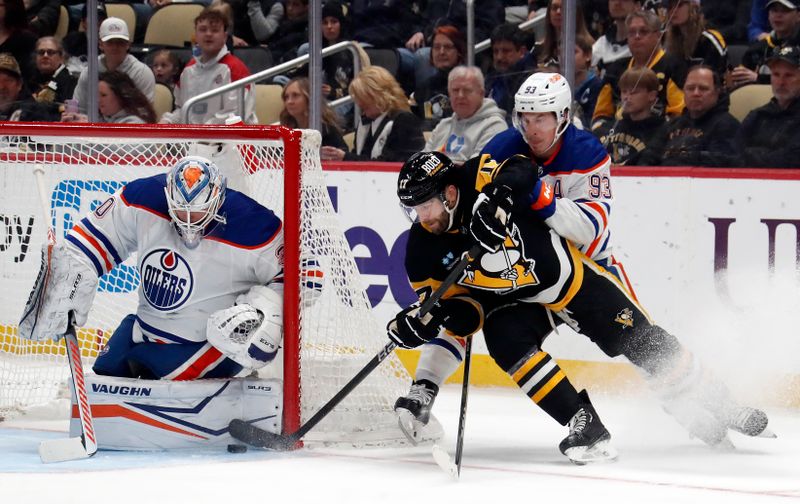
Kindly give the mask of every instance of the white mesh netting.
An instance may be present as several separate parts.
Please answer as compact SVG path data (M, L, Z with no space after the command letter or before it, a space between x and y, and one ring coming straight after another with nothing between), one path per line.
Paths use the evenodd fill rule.
M45 239L46 224L52 224L60 241L71 226L129 180L167 171L178 157L189 154L210 156L228 177L230 187L241 190L283 217L284 146L280 140L235 139L235 129L228 128L231 139L213 142L197 140L190 127L163 138L80 138L60 136L56 130L33 136L0 136L0 185L4 195L0 202L0 221L6 234L0 241L0 269L3 281L0 308L0 416L11 416L53 401L65 387L67 367L62 346L51 342L35 343L18 339L16 325L38 270L40 248ZM386 344L385 332L373 317L353 256L332 208L319 158L319 133L304 130L302 138L300 209L300 317L301 421L308 419ZM405 392L410 379L399 360L392 355L307 436L307 440L379 444L402 440L392 409L395 398ZM108 336L126 314L135 312L139 279L134 256L102 278L88 321L78 334L87 371ZM51 209L51 223L43 222L33 169L38 163L44 167ZM307 287L302 273L306 265L318 266L324 273L321 292ZM270 367L269 376L281 376L280 365Z

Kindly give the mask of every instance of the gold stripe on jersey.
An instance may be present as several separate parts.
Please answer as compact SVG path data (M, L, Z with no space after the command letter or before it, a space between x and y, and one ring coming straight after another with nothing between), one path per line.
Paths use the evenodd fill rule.
M542 401L566 376L555 361L550 355L543 351L538 351L516 371L511 376L522 390L536 403Z
M492 158L490 154L483 154L480 158L475 184L476 191L481 192L484 186L491 182L494 178L501 165Z
M580 256L586 257L569 241L567 243L570 261L573 271L573 276L572 281L565 293L558 301L542 305L555 312L563 310L566 306L574 297L580 289L583 281L583 263Z
M582 263L599 275L608 279L625 295L627 299L637 307L646 318L650 324L654 324L654 322L644 307L639 304L638 300L634 297L631 294L624 284L614 275L606 270L584 254L579 252L582 256L581 259Z

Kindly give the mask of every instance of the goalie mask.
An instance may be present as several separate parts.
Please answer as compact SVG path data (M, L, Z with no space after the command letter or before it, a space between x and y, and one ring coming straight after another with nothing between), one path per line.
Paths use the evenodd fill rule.
M551 112L555 114L556 120L556 133L552 143L548 149L557 143L560 137L569 125L572 100L572 93L568 81L562 75L555 73L538 72L528 77L520 87L515 95L515 106L512 112L512 125L525 136L524 122L520 119L522 113L538 113Z
M415 154L405 162L400 171L398 180L397 193L401 205L407 217L413 222L419 221L416 207L431 201L435 197L442 201L445 209L449 215L449 229L451 228L457 203L450 209L445 201L444 192L445 187L452 182L455 165L446 155L440 152L420 152Z
M195 248L206 233L211 222L225 222L225 218L217 214L225 199L226 181L215 164L206 158L198 156L187 156L180 160L167 174L167 184L165 190L169 213L173 225L188 248Z

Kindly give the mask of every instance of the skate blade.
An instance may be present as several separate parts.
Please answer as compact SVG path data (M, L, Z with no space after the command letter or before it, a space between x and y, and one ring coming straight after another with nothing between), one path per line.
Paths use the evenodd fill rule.
M458 468L455 463L451 458L448 452L442 448L438 444L434 444L432 448L432 455L438 466L455 480L459 480L459 473Z
M400 408L396 410L398 418L398 426L405 436L406 436L413 446L417 446L420 440L420 432L424 425L416 419L416 418L410 411Z
M571 462L577 465L584 465L592 463L609 463L615 461L618 457L618 451L611 445L609 440L603 440L590 447L583 446L570 448L564 452Z

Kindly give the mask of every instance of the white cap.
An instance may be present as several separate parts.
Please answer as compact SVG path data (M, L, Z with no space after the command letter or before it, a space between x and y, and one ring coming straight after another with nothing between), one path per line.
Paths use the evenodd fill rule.
M122 39L126 41L130 41L129 31L126 22L119 18L113 17L109 17L104 20L100 26L99 33L99 39L104 42L113 39Z

